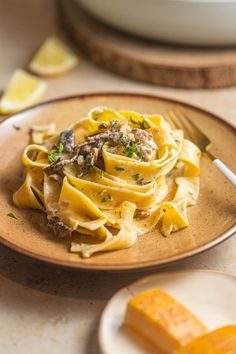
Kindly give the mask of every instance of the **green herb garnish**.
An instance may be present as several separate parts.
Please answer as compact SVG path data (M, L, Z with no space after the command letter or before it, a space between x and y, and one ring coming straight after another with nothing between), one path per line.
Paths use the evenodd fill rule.
M121 212L121 210L119 210L119 218L121 218L122 217Z
M18 131L22 128L21 127L14 125L13 124L13 128Z
M137 154L140 160L143 160L143 152L140 152Z
M130 120L134 125L138 125L140 123L135 121L134 121L132 117L133 116L130 116Z
M115 166L115 169L118 171L124 171L125 169L121 167Z
M106 141L103 146L111 147L110 146L112 145L107 141Z
M104 176L104 172L105 171L101 170L99 172L100 177L103 177Z
M138 181L140 177L140 175L139 174L136 174L132 175L132 178L136 181Z
M130 118L131 123L133 123L135 125L139 125L140 128L144 130L149 129L150 127L150 125L145 117L144 116L142 121L135 121L132 117L131 115Z
M128 145L124 147L124 152L128 157L132 157L135 152L136 149L135 144L131 144L133 145Z
M48 155L48 160L51 164L52 163L56 162L58 158L63 151L63 145L64 144L60 143L57 145L56 146L52 153Z
M88 165L88 172L91 173L92 173L94 166L94 165L91 161Z
M102 203L106 202L110 200L111 200L111 196L110 195L107 197L103 197L101 200Z
M127 137L123 136L123 138L122 136L120 140L122 144L126 146L128 142L128 141Z
M145 130L145 129L149 129L150 127L150 125L145 117L144 117L142 122L140 123L140 127Z
M179 139L175 139L176 144L177 143L180 143L180 140Z
M13 219L17 219L17 218L14 213L11 212L7 214L7 216L13 218Z
M117 126L119 122L116 120L112 120L111 123L111 128L117 127Z
M193 192L189 190L188 193L192 196L193 196Z

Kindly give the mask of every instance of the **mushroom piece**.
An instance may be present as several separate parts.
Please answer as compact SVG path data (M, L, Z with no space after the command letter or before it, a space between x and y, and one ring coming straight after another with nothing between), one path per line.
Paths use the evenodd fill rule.
M60 142L63 146L63 152L67 152L68 153L72 152L75 144L75 138L73 130L66 130L62 132L61 132L59 140L59 144Z

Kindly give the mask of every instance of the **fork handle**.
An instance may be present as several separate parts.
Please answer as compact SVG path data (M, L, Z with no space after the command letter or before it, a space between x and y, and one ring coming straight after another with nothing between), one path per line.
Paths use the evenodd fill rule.
M216 158L216 159L213 160L213 163L214 165L225 177L235 188L236 186L236 175L220 160Z

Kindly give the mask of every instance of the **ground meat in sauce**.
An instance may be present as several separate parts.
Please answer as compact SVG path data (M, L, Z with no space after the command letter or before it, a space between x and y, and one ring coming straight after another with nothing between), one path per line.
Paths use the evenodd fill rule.
M145 185L150 183L152 181L145 181L144 178L141 178L137 180L137 184L140 185Z
M109 123L107 122L108 123L104 122L99 125L99 129L104 129L109 127Z
M75 146L75 141L74 132L70 130L63 131L60 135L59 141L63 146L63 152L51 165L44 169L45 172L54 179L61 178L64 174L63 170L65 165L75 165L79 168L78 178L89 172L91 167L96 166L102 167L103 163L102 154L102 149L105 143L109 144L107 149L111 148L116 149L117 147L121 147L127 156L139 159L143 161L148 161L153 151L157 150L157 147L151 135L145 130L137 128L132 128L127 124L117 121L113 121L110 123L101 123L99 128L104 129L109 128L105 131L96 135L87 137L86 141ZM48 216L48 228L57 236L63 238L70 237L72 230L64 223L63 219L57 216L55 211ZM150 215L150 211L141 210L137 210L134 217L144 218ZM142 178L136 182L139 184L144 186L147 182Z
M48 219L48 221L47 225L50 231L51 231L57 236L61 238L66 238L71 236L71 232L72 232L71 228L66 225L63 220L63 219L57 216L53 216Z
M149 145L155 149L157 147L152 138L151 134L150 134L144 130L136 128L131 131L133 133L135 140L136 140L145 144Z
M146 210L141 210L137 209L135 213L135 217L138 218L142 219L148 217L150 215L150 211Z
M62 157L58 157L58 159L49 166L44 169L44 171L47 175L51 176L52 175L63 175L63 168L66 164L71 163L67 160L63 160Z
M134 128L131 133L134 135L134 136L136 144L136 153L138 156L142 156L143 161L148 161L151 155L154 150L157 150L157 146L153 140L151 135L147 132L145 130Z
M74 134L72 130L68 130L61 133L60 137L60 141L63 145L63 154L64 160L61 155L57 160L44 170L49 175L56 174L63 175L63 169L65 165L72 164L76 164L79 168L80 172L78 174L79 177L88 172L94 166L101 166L102 162L102 149L104 144L107 143L112 147L120 146L124 148L123 152L128 156L139 159L143 161L148 161L153 151L157 150L157 147L150 134L145 130L137 128L132 129L129 125L118 121L112 121L109 128L105 131L96 135L87 137L86 141L78 145L74 146ZM108 124L103 124L102 129ZM140 180L140 184L146 184L142 183Z

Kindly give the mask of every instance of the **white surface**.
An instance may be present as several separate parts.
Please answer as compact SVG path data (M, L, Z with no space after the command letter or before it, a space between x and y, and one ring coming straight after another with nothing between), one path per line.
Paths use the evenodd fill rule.
M236 176L221 160L217 159L216 158L213 162L213 163L215 166L225 177L235 188L236 186Z
M97 341L97 331L99 318L102 310L110 298L118 289L151 272L137 272L118 274L104 274L68 271L34 262L0 246L0 354L98 354ZM162 88L130 80L100 69L89 63L87 59L80 55L81 59L78 68L64 76L47 80L49 88L44 100L62 96L88 92L124 91L135 92L141 92L165 96L186 101L204 108L222 116L230 122L236 125L236 88L213 90L179 90L168 88ZM25 68L33 53L47 36L55 32L54 3L50 0L0 0L0 21L1 25L0 40L2 47L0 58L0 92L4 88L14 69L20 67ZM190 268L216 269L236 273L236 239L232 238L207 252L168 268L170 269Z
M231 45L236 44L236 23L235 19L236 9L236 0L134 0L121 0L117 1L105 0L77 0L87 10L99 19L120 29L135 34L154 39L171 42L184 44L205 45Z
M99 333L99 343L103 354L118 354L122 353L135 354L150 354L149 348L135 338L131 336L127 329L122 326L128 301L133 296L149 289L154 288L160 288L171 295L195 314L207 326L208 330L212 330L222 326L236 323L236 307L234 301L236 294L236 278L231 277L220 273L200 272L181 272L162 274L158 274L147 277L119 291L108 303L103 313L100 324Z

